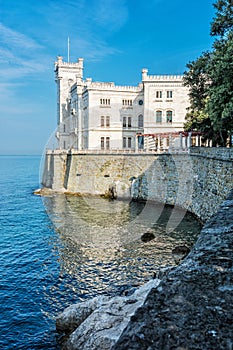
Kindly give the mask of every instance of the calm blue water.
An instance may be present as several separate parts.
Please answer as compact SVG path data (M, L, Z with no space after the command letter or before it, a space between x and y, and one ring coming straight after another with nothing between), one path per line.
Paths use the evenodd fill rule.
M166 224L171 214L171 209L165 209L158 205L148 205L91 198L87 199L58 195L42 199L32 194L39 186L39 173L40 157L0 156L0 200L1 204L0 225L1 232L0 243L0 349L59 349L55 327L55 316L70 304L90 298L100 293L109 294L119 293L129 287L136 286L148 280L159 267L175 264L170 250L178 243L192 244L200 229L200 225L189 215L169 234L165 231ZM156 234L156 238L149 243L142 243L139 236L149 229Z

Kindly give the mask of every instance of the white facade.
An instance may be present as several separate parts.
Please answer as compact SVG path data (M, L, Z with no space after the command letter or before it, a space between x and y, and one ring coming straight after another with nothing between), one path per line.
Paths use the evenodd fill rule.
M55 63L55 70L57 86L57 108L58 114L57 118L58 128L57 136L60 149L64 149L73 148L79 150L92 150L109 149L114 150L143 148L143 137L137 137L138 134L156 134L176 132L182 131L186 113L186 110L189 105L188 90L183 84L182 80L182 76L151 76L146 69L142 69L142 82L137 86L117 86L112 82L107 83L101 82L92 82L92 79L83 80L83 59L79 58L77 63L64 63L60 55Z

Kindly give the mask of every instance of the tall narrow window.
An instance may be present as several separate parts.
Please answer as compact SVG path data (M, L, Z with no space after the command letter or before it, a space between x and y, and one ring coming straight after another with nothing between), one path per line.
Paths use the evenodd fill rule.
M161 99L162 97L162 91L156 91L156 99Z
M143 123L144 125L143 120L143 115L139 115L138 118L138 128L143 128Z
M167 123L172 123L173 112L169 110L169 111L166 112L166 119Z
M126 148L126 137L123 137L123 148Z
M130 117L128 117L128 128L131 128L132 125L131 124L132 118Z
M104 137L101 137L101 150L105 149L104 148Z
M167 99L172 99L173 95L173 92L171 91L167 91Z
M128 148L131 148L132 146L132 141L131 137L128 137Z
M65 134L66 130L66 126L67 125L63 124L63 131Z
M162 123L162 111L156 111L156 123Z
M123 128L126 128L126 117L123 117Z
M104 127L104 116L101 116L101 127Z
M106 127L110 127L110 116L106 116Z
M110 148L110 137L106 137L106 149L109 150Z

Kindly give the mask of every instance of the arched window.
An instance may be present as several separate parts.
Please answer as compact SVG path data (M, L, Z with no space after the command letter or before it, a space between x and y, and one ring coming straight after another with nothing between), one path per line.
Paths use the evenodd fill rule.
M138 118L138 128L143 128L144 123L143 119L143 115L139 115Z
M166 119L167 123L172 123L173 112L170 110L169 109L166 113Z
M156 113L156 123L162 123L162 111L161 110L157 110Z

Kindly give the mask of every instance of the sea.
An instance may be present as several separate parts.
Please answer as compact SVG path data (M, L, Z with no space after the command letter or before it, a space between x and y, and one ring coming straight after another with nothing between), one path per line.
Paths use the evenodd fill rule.
M172 252L173 248L178 245L192 246L201 230L201 224L190 214L178 208L167 207L159 203L135 202L128 200L123 201L92 197L67 196L60 194L52 194L46 197L35 196L34 191L40 187L40 170L44 160L39 156L0 156L0 202L1 206L0 221L0 349L31 349L60 349L60 336L56 332L55 321L58 314L71 304L84 301L99 295L125 295L155 276L159 269L173 266L177 263ZM149 241L141 240L144 234L153 235L154 239Z

